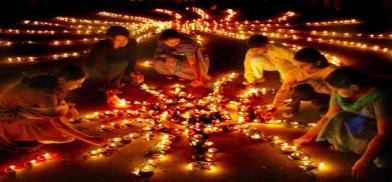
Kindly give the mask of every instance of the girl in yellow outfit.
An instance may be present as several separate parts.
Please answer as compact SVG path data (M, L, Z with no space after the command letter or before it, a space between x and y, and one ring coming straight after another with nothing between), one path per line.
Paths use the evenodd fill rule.
M246 54L244 64L245 69L244 72L244 76L248 84L253 85L257 82L264 82L263 71L278 71L280 75L282 81L293 79L291 78L295 77L299 77L303 72L297 66L293 64L294 52L280 44L269 44L267 36L259 35L255 35L248 39L248 43L249 49Z

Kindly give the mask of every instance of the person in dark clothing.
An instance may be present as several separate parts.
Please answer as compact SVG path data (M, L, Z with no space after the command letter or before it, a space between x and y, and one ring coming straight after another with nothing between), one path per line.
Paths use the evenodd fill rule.
M86 65L89 75L88 83L98 87L104 87L119 86L123 80L130 80L131 77L136 82L144 82L144 76L140 72L136 71L136 40L130 37L130 33L125 27L119 26L112 26L107 30L106 34L108 37L107 39L100 41L93 46L91 50L87 60Z

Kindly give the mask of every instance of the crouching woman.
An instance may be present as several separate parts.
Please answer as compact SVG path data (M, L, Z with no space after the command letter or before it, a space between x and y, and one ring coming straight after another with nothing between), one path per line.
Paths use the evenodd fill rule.
M84 81L86 76L83 70L79 67L72 65L64 66L64 67L57 72L46 75L40 75L30 78L24 78L8 87L0 97L0 148L14 150L26 148L26 143L42 143L46 144L55 143L65 143L74 141L76 139L92 144L97 145L103 144L105 141L101 138L89 136L74 129L67 124L69 120L77 115L77 110L64 100L66 92L79 88Z
M317 136L316 141L326 141L330 143L335 150L342 151L352 152L361 156L355 163L352 168L352 174L358 178L362 178L366 176L369 169L373 162L377 167L382 168L391 167L392 161L391 139L392 127L391 97L386 89L376 85L375 80L371 80L368 76L361 72L351 68L339 68L330 74L326 79L327 83L332 87L333 91L329 107L329 111L320 120L315 127L308 131L305 135L293 141L297 146L310 141Z

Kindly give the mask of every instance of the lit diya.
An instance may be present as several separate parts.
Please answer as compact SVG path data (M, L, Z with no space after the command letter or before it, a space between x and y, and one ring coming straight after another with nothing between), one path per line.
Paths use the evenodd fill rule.
M148 163L155 167L159 165L160 163L161 162L157 159L150 159L149 158Z
M205 141L203 145L203 147L210 147L214 145L215 144L211 141Z
M14 173L16 169L16 166L15 165L11 165L9 166L5 169L4 170L5 173Z
M25 161L24 166L28 167L32 167L33 165L37 163L37 161L35 160L31 160L26 162Z
M318 124L316 123L308 123L307 126L310 127L314 127Z
M143 164L140 168L137 168L133 173L136 175L143 177L149 177L153 175L154 173L153 171L155 167L148 163L145 163L147 164Z
M37 156L37 160L39 161L43 161L51 159L51 155L48 153L47 153Z
M318 164L310 160L305 160L300 162L300 166L299 167L307 171L317 170L316 169L318 168Z
M286 143L285 143L281 145L280 148L281 151L286 154L292 153L296 151L297 149L297 147L293 145L290 145Z
M207 152L211 153L215 153L218 152L218 149L213 147L210 148L209 149L208 147Z
M296 152L291 153L289 156L290 159L295 160L300 160L302 161L309 160L309 156L299 151L294 151Z

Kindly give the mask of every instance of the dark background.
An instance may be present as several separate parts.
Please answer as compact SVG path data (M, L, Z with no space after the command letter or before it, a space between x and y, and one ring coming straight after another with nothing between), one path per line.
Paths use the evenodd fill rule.
M275 15L280 12L291 10L303 13L311 16L306 17L321 18L325 17L332 18L335 16L342 17L356 17L367 20L375 25L384 27L390 30L392 22L392 0L340 0L341 4L338 8L334 8L332 5L328 6L324 5L324 0L10 0L12 1L4 0L0 2L0 24L13 24L18 20L29 19L46 18L59 15L71 15L84 14L104 10L114 10L118 12L142 11L157 7L176 8L195 5L209 8L216 3L218 9L233 8L242 10L247 18L259 18L271 15ZM335 0L329 0L333 3Z

